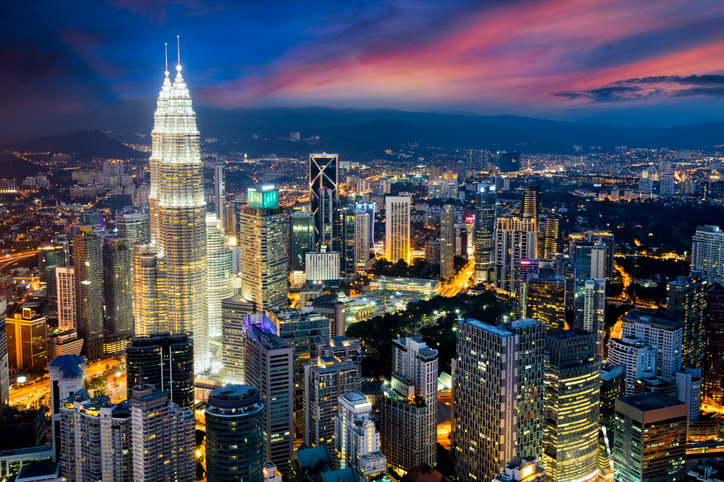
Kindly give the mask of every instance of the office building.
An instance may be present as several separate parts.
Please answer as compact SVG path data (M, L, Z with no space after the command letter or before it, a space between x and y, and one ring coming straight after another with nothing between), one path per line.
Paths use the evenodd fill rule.
M435 465L437 457L436 443L437 437L437 391L438 351L427 347L420 337L409 337L392 341L392 373L390 386L383 386L383 394L381 416L381 430L382 452L387 458L387 464L397 471L409 471L423 463Z
M235 201L226 202L223 207L223 218L222 223L224 231L227 236L236 236L238 233L236 217L236 210Z
M503 472L495 476L493 482L546 482L546 470L537 464L536 457L530 456L528 457L519 457L505 464Z
M76 304L76 327L79 337L84 339L83 354L90 359L97 359L103 355L103 290L102 277L103 269L100 238L93 233L93 226L89 225L73 226L72 243Z
M155 244L158 268L163 274L163 285L154 288L162 293L165 305L164 314L169 333L189 333L194 337L195 373L205 372L210 366L208 339L208 291L205 224L206 202L204 196L203 163L200 156L200 138L188 88L181 74L181 67L179 63L173 85L167 73L158 98L154 129L151 134L152 140L152 154L149 161L150 175L150 189L149 194L151 243Z
M305 423L306 431L304 443L308 446L314 446L325 444L330 445L330 451L334 449L335 429L334 419L337 414L339 396L359 391L360 380L357 366L348 359L341 359L330 355L316 357L311 364L305 365L304 370L305 375L304 386Z
M66 399L74 393L84 388L85 382L85 374L86 360L84 357L75 355L63 355L57 357L50 362L47 368L49 373L50 385L50 404L51 412L53 444L55 451L56 460L59 460L60 440L60 413L61 401Z
M499 151L495 154L495 166L497 170L501 173L506 173L517 172L519 169L520 154L515 151L511 152Z
M583 329L593 333L595 337L595 353L597 357L604 358L605 344L604 338L605 334L606 283L606 278L600 278L585 281L584 290Z
M63 331L77 328L76 312L75 277L73 267L56 267L56 274L57 297L58 307L58 321L59 329Z
M208 482L237 481L264 482L264 434L263 429L264 405L258 389L247 385L227 385L213 389L205 408L204 417L206 428L205 455L206 465L206 478Z
M290 242L290 265L289 267L291 271L305 271L305 255L306 253L315 251L314 240L315 229L314 224L314 216L310 213L306 211L295 211L290 216L291 229L290 230L291 237Z
M522 319L532 318L544 323L548 330L565 329L566 288L563 276L555 273L552 262L540 261L538 273L534 274L522 287Z
M521 319L523 308L524 294L523 289L528 280L538 273L540 264L538 259L519 259L514 261L514 276L513 289L514 297L515 319Z
M624 392L627 396L633 394L636 381L641 379L655 376L656 368L657 353L655 349L646 345L642 339L628 338L625 337L620 339L616 338L610 338L608 345L608 364L614 366L622 365L626 367Z
M555 255L554 262L555 268L558 275L562 276L565 281L565 318L567 326L573 327L574 322L575 302L575 289L576 285L575 266L573 259L566 255L560 253Z
M356 273L356 209L352 206L346 206L339 211L341 219L340 224L342 230L340 238L340 277L345 278L352 278Z
M6 318L6 312L7 302L4 298L0 298L0 413L4 412L7 406L9 399L10 382L9 381L9 360L7 340L6 335L7 331Z
M380 436L371 417L372 413L372 405L362 393L356 392L338 396L338 411L334 418L336 436L334 448L340 470L349 467L354 468L361 477L368 480L374 480L385 474L386 464L386 458L380 451Z
M685 480L684 469L686 454L687 428L687 406L677 400L658 393L646 393L622 397L616 400L615 429L615 443L613 451L614 465L613 478L617 481L625 482L654 481L681 482Z
M341 268L341 257L339 252L325 252L323 247L323 252L309 252L305 253L306 282L334 282L340 280Z
M77 338L77 334L76 330L68 330L66 331L58 332L56 333L52 332L48 334L47 347L47 352L48 360L52 360L57 357L63 355L80 355L82 350L83 340Z
M128 308L133 307L133 275L132 271L133 249L128 239L111 237L103 239L103 286L105 305L105 312L104 329L107 334L131 336L134 334L134 325L133 310Z
M679 401L687 404L687 419L690 423L699 420L700 414L702 391L702 370L698 368L692 368L686 367L676 373L676 397Z
M401 259L407 263L410 263L410 245L411 235L410 220L411 198L408 196L387 196L385 199L386 212L385 216L386 220L385 254L387 259L394 264Z
M43 368L48 364L47 351L46 316L36 313L32 308L22 308L21 312L16 312L13 317L5 318L8 365L10 370L24 370L34 367Z
M246 298L254 302L257 311L273 308L286 308L288 304L288 283L287 279L288 263L288 217L284 209L278 206L276 189L270 186L248 188L248 204L239 209L239 245L245 247L240 252L241 293Z
M550 259L556 254L561 252L559 228L560 219L558 215L553 214L549 214L545 222L545 243L543 255L545 258Z
M691 270L701 272L707 277L709 281L724 284L724 233L719 226L706 225L697 227L695 234L692 239L691 264Z
M602 278L611 278L613 271L613 235L609 233L588 231L584 233L569 234L569 252L575 268L574 327L583 328L585 297L585 284L587 280Z
M258 390L265 408L263 416L264 448L264 460L274 463L284 474L288 473L288 460L292 453L294 445L294 409L293 347L277 335L276 329L269 319L261 313L244 316L243 327L245 337L244 370L245 383L252 386Z
M594 479L598 473L599 421L600 411L600 362L595 355L595 336L591 333L574 328L569 330L552 332L546 334L546 351L543 390L543 463L547 476L552 482L581 480L586 481Z
M139 208L135 208L127 206L116 212L116 224L119 238L120 237L129 239L131 244L146 244L150 243L150 216L148 207L144 206Z
M206 214L206 234L208 294L208 337L217 337L221 335L221 301L234 295L233 280L234 282L232 250L225 241L222 223L211 213Z
M537 222L531 218L509 217L496 217L494 240L495 284L496 288L511 294L515 293L515 261L523 259L536 259Z
M38 251L38 261L40 282L41 286L45 286L48 299L57 300L56 268L63 267L68 265L68 245L67 241L63 243L59 242L54 242L46 244L40 247Z
M682 365L688 367L699 368L703 367L706 336L705 327L706 308L708 281L701 272L692 271L691 276L687 277L681 276L667 284L667 318L683 324L683 340Z
M225 203L225 176L224 172L225 168L225 163L217 163L213 165L214 171L214 210L215 216L218 221L223 222L223 210Z
M614 440L615 400L624 395L626 380L626 371L627 367L624 365L614 365L605 363L601 365L600 400L600 417L599 450L598 461L600 473L605 476L611 473L613 465L612 452L614 445Z
M140 380L138 385L133 387L129 396L132 432L131 437L132 448L131 452L133 481L160 482L170 480L181 482L196 482L195 435L195 422L194 413L191 407L182 408L170 401L165 393Z
M520 214L521 217L530 217L537 221L540 211L539 203L540 191L540 186L537 185L524 189L521 203Z
M128 398L131 398L133 387L141 378L142 373L144 381L165 393L170 402L183 408L193 408L194 398L194 341L185 334L157 334L155 335L134 337L126 348L126 354Z
M315 248L319 249L322 245L333 251L341 251L341 229L339 215L340 204L338 187L339 181L339 154L309 154L309 183L310 211L314 218L315 240Z
M79 390L61 401L59 413L60 442L58 462L61 468L60 472L66 481L95 481L112 482L133 480L132 476L131 453L133 449L131 442L131 417L130 404L127 400L117 404L111 403L109 397L103 396L91 398L86 390Z
M675 374L682 368L683 324L677 322L653 317L635 312L630 312L623 320L621 334L623 338L637 338L656 350L656 376L671 382L675 381Z
M139 336L148 336L163 333L168 333L171 329L166 312L168 308L167 299L165 295L166 289L166 273L163 269L163 261L156 256L156 249L148 244L134 244L133 269L133 275L134 297L133 310L135 325L135 334Z
M494 241L496 192L494 185L488 184L477 184L477 189L475 195L475 226L474 233L475 255L475 281L492 283L494 276L494 262L493 253Z
M440 249L440 276L443 278L449 278L453 276L454 272L454 259L455 255L454 236L455 213L453 205L444 205L441 211Z
M223 379L225 383L234 384L244 384L243 366L244 360L244 345L243 322L244 316L254 313L255 311L253 303L244 299L240 294L232 297L222 300L222 353Z
M714 283L707 289L707 306L705 322L705 344L703 374L703 396L710 398L717 404L724 404L724 287L718 283Z
M520 456L540 457L542 453L542 391L545 324L531 319L494 326L473 319L459 320L457 327L457 357L454 364L453 395L454 416L453 447L456 471L461 481L491 480L504 469L506 462Z

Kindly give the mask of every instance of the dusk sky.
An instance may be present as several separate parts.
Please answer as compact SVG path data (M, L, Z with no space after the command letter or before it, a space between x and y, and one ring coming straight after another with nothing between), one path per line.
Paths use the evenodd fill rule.
M175 62L177 34L181 39L181 61L196 104L221 108L246 108L316 106L395 109L446 112L460 111L487 115L510 114L571 121L590 119L627 125L678 125L724 119L724 2L717 0L659 0L441 1L341 2L331 1L224 2L187 0L72 0L60 1L5 2L0 17L0 113L4 122L21 122L40 116L77 113L121 101L154 101L163 79L164 43L169 42L169 60Z

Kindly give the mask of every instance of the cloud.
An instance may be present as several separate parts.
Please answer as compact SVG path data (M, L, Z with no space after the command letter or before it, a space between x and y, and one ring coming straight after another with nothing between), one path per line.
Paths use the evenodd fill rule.
M701 75L678 76L674 75L633 78L617 81L605 86L577 91L557 92L552 95L572 100L577 99L586 99L596 103L617 102L639 100L655 97L684 97L701 96L724 97L724 75L705 74Z

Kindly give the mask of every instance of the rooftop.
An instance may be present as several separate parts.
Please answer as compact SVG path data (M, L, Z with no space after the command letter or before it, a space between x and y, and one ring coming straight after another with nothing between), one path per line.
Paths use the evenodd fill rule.
M644 394L631 395L618 398L619 401L643 412L648 411L677 406L685 403L658 392L649 392Z
M61 378L80 378L82 371L81 366L84 367L86 362L85 357L76 355L61 355L52 360L48 367L51 372L56 370L61 373Z

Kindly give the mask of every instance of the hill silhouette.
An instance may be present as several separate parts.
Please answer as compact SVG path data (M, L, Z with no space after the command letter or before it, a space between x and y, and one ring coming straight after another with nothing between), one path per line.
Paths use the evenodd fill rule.
M71 133L39 138L19 143L0 146L0 150L5 150L25 152L48 152L56 154L60 153L70 155L77 159L89 159L94 157L120 159L137 159L151 157L148 153L137 151L109 137L102 132L95 130L85 130Z

